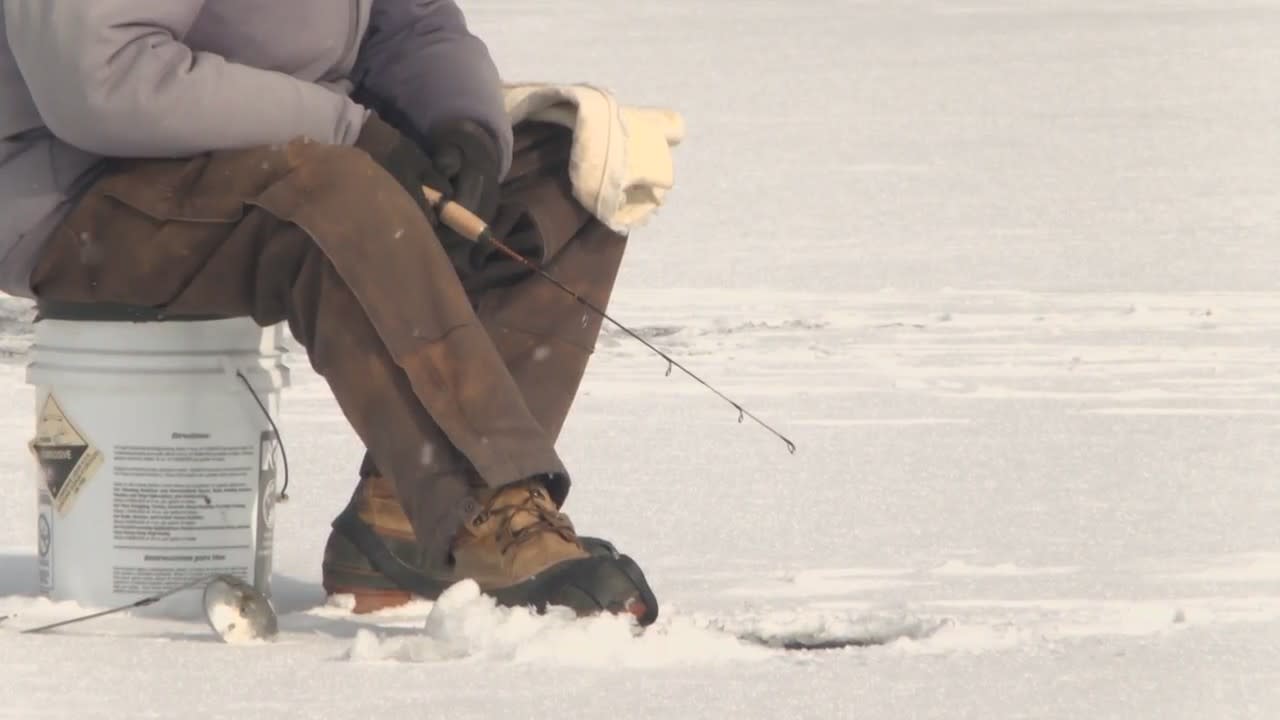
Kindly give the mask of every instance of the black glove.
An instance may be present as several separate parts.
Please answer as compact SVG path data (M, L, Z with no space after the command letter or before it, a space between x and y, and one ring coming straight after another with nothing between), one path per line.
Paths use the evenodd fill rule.
M500 148L492 134L475 121L462 119L448 120L435 124L425 137L408 115L396 104L362 84L357 87L351 96L352 100L370 109L383 125L394 129L422 148L435 163L443 178L437 177L435 183L426 183L489 222L498 206L501 168Z
M425 184L448 195L452 194L453 189L447 177L441 173L419 145L385 122L375 112L367 119L355 143L356 147L364 150L397 181L434 222L435 214L431 212L422 189Z
M499 146L491 133L476 122L469 120L458 120L440 124L426 137L425 148L435 167L447 180L452 191L450 198L487 222L492 220L499 204L501 163ZM448 193L448 188L436 188Z
M438 221L438 215L429 206L422 191L423 184L441 192L445 197L458 203L488 222L492 220L498 206L500 162L497 141L476 122L458 121L441 124L420 146L411 128L402 130L382 119L378 111L372 111L355 145L364 149L406 189L419 205L435 228L440 241L459 275L464 281L487 262L489 250L458 234ZM389 109L392 122L401 118L397 110Z

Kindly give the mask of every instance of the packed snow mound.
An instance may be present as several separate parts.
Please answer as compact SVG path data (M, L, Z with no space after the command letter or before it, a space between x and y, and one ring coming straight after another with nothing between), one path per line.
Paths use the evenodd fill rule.
M347 656L354 661L442 662L469 659L514 662L548 662L571 666L649 667L766 659L786 650L820 650L869 647L929 638L948 623L944 620L925 619L903 614L856 616L841 612L812 610L751 612L727 617L671 614L643 631L630 617L606 616L579 618L565 608L553 608L543 615L529 609L500 607L471 580L455 584L436 602L425 622L423 634L383 637L369 630L359 631Z
M659 623L642 632L630 617L604 615L579 619L565 608L552 608L543 615L526 608L500 608L492 598L482 594L476 582L466 579L447 590L438 600L427 617L422 635L383 637L365 629L358 633L347 657L354 661L442 662L469 659L514 662L549 662L562 665L651 667L676 664L761 659L770 655L765 649L748 645L729 635L697 626L686 619Z

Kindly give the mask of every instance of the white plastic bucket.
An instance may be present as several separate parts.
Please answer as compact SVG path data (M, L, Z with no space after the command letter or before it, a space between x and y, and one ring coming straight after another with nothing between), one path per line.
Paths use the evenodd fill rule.
M289 384L280 326L263 329L247 318L202 321L114 322L43 320L36 323L27 380L36 388L36 433L30 445L37 469L39 581L45 596L95 606L122 605L211 573L231 573L269 594L278 441L254 393L274 416L278 413L280 390Z

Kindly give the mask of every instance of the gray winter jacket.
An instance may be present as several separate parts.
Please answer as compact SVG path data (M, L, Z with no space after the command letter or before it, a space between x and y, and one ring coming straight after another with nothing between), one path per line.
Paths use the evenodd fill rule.
M468 31L462 13L452 0L4 0L0 31L0 291L30 297L29 276L42 243L105 157L182 157L210 151L283 143L301 137L332 144L353 144L369 112L347 97L358 83L396 104L424 133L440 119L471 118L492 130L502 148L506 166L510 162L511 130L503 109L499 77L485 45Z

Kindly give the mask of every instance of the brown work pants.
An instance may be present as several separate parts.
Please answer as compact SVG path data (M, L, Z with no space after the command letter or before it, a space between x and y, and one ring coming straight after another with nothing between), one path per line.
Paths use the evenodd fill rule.
M263 327L286 321L377 465L392 480L427 558L442 565L457 527L477 513L476 490L543 476L558 503L568 494L569 477L553 446L577 389L600 328L600 319L562 291L509 260L476 255L473 247L436 230L410 196L365 151L299 140L287 145L208 154L189 159L113 161L51 237L31 279L38 300L120 304L160 309L166 318L250 316ZM517 127L517 147L493 229L600 308L608 302L626 242L593 218L571 196L568 176L569 132L539 123Z

